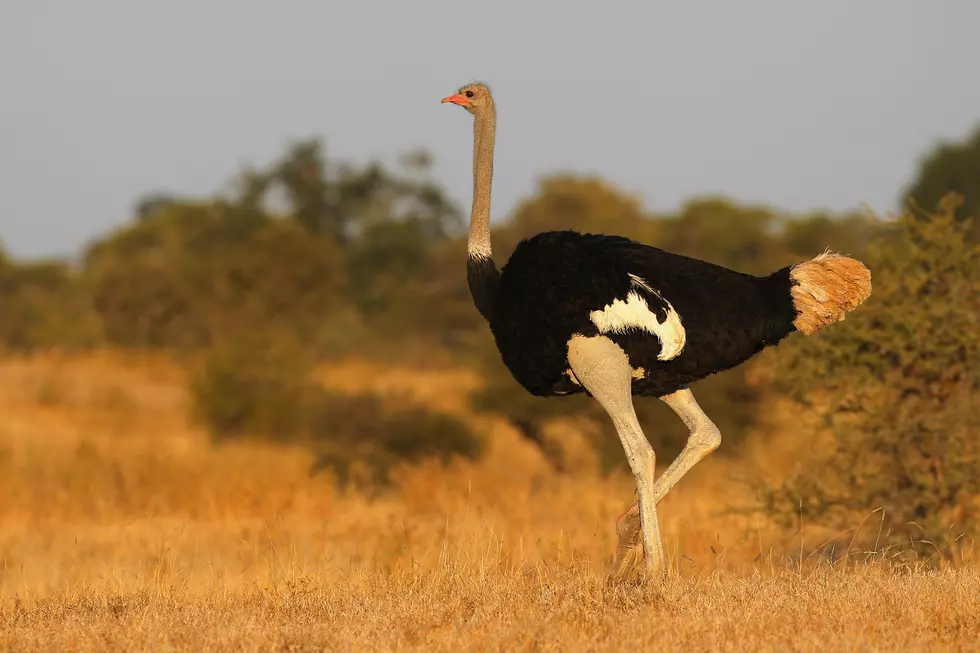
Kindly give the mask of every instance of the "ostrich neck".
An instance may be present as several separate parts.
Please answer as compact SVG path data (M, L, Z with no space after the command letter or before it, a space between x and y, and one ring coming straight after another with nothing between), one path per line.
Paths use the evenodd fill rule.
M487 259L491 258L490 223L491 189L492 183L495 130L495 114L492 106L476 117L474 123L473 174L474 178L472 207L468 243L468 255Z
M495 128L495 115L492 105L474 119L474 151L473 168L474 180L473 199L468 242L467 275L469 289L476 308L492 327L495 321L499 284L499 275L492 258L490 235L490 208Z

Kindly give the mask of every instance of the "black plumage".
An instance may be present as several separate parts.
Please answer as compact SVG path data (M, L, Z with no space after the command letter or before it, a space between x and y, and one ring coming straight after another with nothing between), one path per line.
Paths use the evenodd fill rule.
M657 335L639 326L605 334L626 352L634 369L643 371L633 380L633 394L664 396L716 372L734 367L793 332L797 312L792 304L790 267L764 277L749 275L616 236L582 234L572 231L543 232L520 242L499 274L489 260L471 256L467 275L475 302L487 319L503 361L519 384L535 396L556 396L584 391L568 372L567 345L573 335L595 336L601 332L590 316L635 292L642 297L659 323L665 323L670 305L676 312L687 336L680 354L668 360L659 360L663 345Z

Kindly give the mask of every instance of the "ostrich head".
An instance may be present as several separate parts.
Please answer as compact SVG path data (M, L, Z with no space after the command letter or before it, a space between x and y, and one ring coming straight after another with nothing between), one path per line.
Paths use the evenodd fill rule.
M449 102L461 106L474 115L479 115L487 109L492 108L493 102L489 88L483 83L476 82L462 87L454 94L446 97L442 99L442 103Z

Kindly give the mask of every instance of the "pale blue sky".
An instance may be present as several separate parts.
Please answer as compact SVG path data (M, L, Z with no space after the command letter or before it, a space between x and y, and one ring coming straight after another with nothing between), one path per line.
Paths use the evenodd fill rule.
M600 174L644 199L652 209L671 209L692 196L714 192L795 212L821 208L842 211L867 203L877 210L891 210L918 157L939 138L962 138L980 118L980 1L867 0L609 1L602 2L417 0L392 2L309 0L0 0L0 242L18 257L77 252L85 241L128 219L134 198L157 189L192 195L218 191L243 164L266 165L292 139L322 134L332 155L359 160L386 157L424 145L435 155L437 175L465 209L470 193L470 118L463 112L438 100L472 78L489 82L500 112L493 218L504 218L542 175L559 169Z

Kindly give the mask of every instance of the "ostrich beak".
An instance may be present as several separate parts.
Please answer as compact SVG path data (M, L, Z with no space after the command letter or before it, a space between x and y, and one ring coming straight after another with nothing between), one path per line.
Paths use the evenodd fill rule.
M462 95L457 93L446 97L441 100L441 104L442 103L450 102L462 106L470 104L470 100Z

